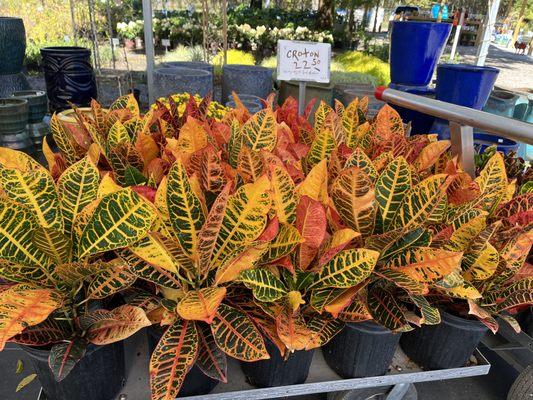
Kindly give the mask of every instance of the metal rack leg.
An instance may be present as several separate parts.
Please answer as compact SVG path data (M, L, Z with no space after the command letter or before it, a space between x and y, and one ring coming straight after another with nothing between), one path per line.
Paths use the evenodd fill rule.
M470 126L462 125L451 120L449 123L451 140L451 147L452 155L457 155L464 171L468 173L470 176L475 177L474 149L473 136L473 128Z

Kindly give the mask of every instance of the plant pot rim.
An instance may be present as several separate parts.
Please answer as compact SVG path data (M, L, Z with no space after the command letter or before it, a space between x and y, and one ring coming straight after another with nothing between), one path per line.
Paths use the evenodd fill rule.
M170 76L198 76L202 77L211 76L210 72L205 70L174 66L170 67L163 67L155 69L158 74Z
M14 20L23 21L22 18L18 17L4 16L0 16L0 20Z
M76 123L78 122L75 115L75 110L73 109L67 109L57 113L58 118L63 121L69 123ZM92 108L90 107L80 107L77 109L83 113L92 113ZM101 112L106 113L110 110L103 108Z
M40 49L41 53L65 53L65 54L81 52L85 52L90 54L90 49L86 48L87 47L75 46L50 46L48 47L44 47Z
M500 69L494 67L488 66L480 66L462 63L456 64L448 63L444 63L437 66L437 71L440 69L448 69L461 71L476 72L490 72L499 73Z
M39 359L43 359L44 358L48 359L48 356L51 350L48 346L34 346L19 344L20 347L27 353ZM110 346L120 343L124 341L118 341L120 342L115 342L108 345L95 345L90 342L87 346L86 351L83 357L85 357L107 346L112 345Z
M488 330L488 328L477 319L473 320L468 319L454 315L442 309L439 309L441 317L441 323L446 322L446 324L451 325L455 327L460 328L464 327L466 324L470 329L482 331Z
M390 22L394 25L398 24L399 25L419 25L434 26L441 25L446 26L450 26L453 24L449 22L442 22L422 21L392 21Z
M513 99L518 99L519 97L518 95L509 91L503 90L493 90L491 94L490 95L491 100L504 101L510 100Z
M234 64L224 64L223 69L245 70L265 71L266 73L267 71L271 72L271 69L258 65L235 64Z
M18 98L0 98L0 108L5 110L11 108L18 108L21 106L28 105L28 101L26 99Z
M365 333L381 335L386 334L394 334L391 330L379 324L373 320L365 320L367 321L355 322L350 322L346 323L345 328L354 329Z
M478 132L474 131L474 142L477 140L481 140L490 142L498 146L502 147L511 146L509 147L514 147L518 145L518 142L517 142L513 140L497 136L492 135L482 132Z
M187 65L209 66L210 66L214 68L214 65L203 61L167 61L169 62L165 62L161 63L162 67L166 68L170 67L171 68L175 66L176 67L183 68L182 65L186 68Z

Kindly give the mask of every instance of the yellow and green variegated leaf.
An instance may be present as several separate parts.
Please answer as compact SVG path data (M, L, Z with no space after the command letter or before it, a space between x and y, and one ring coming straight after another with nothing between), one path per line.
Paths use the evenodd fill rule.
M22 283L34 283L42 285L47 282L48 278L40 265L24 265L7 261L3 259L0 262L0 278L11 282Z
M339 252L349 245L352 240L361 236L359 233L349 228L341 228L343 229L336 230L321 248L318 262L318 266L322 266L329 261Z
M100 177L98 169L90 156L86 156L81 160L70 166L60 177L57 183L59 197L62 213L65 223L65 231L70 234L73 221L82 209L96 199L100 182Z
M508 182L503 157L499 152L496 152L489 160L475 181L478 185L481 192L480 196L477 202L480 208L490 213L491 212L496 209L506 194Z
M242 147L240 151L238 156L237 167L237 171L243 178L245 182L254 182L258 180L262 175L264 170L264 165L263 160L261 156L258 152L252 150L247 147Z
M375 286L368 294L367 301L368 310L376 322L391 330L397 330L402 328L407 325L407 321L403 311L399 304L396 301L394 295L390 292Z
M117 120L111 127L109 130L107 139L109 147L114 147L124 142L131 142L131 138L127 130L121 121Z
M233 168L237 168L238 163L238 159L243 143L243 137L241 128L237 119L233 119L231 123L230 137L228 143L228 152L229 156L228 161Z
M63 124L57 115L53 114L50 121L50 131L56 144L68 165L72 165L80 159L82 158L83 150Z
M445 215L446 205L446 175L442 174L429 177L410 189L405 195L402 202L395 215L393 222L394 227L397 228L429 223L437 223L441 222Z
M375 251L361 248L355 249L344 250L339 253L323 266L319 272L318 276L312 286L316 288L334 287L339 288L348 288L356 285L369 277L377 262L379 257L379 253Z
M268 270L260 268L253 269L247 270L241 272L238 279L241 282L248 288L252 290L254 297L258 300L264 302L272 302L277 300L284 296L287 292L287 289L281 280Z
M270 209L271 203L270 195L268 191L270 187L270 183L266 175L255 182L250 184L246 184L242 186L230 197L228 201L212 255L211 264L214 268L218 268L224 259L238 248L242 249L258 238L263 231L266 224L266 218Z
M356 128L354 132L346 138L346 144L349 148L354 149L360 147L363 149L369 149L371 142L371 126L369 122L364 122Z
M273 207L280 223L293 223L296 217L296 208L298 201L295 185L292 179L284 167L276 166L271 166L270 171L271 178L272 198Z
M39 227L32 232L33 236L33 244L44 253L48 255L50 259L58 263L65 263L71 261L73 244L70 237L69 237L60 231L52 228L45 228Z
M179 302L176 308L176 311L180 317L186 320L194 320L203 321L209 324L212 322L217 312L219 306L226 294L226 287L209 287L201 289L188 291L185 295Z
M257 243L253 243L247 247L240 247L226 257L216 272L214 284L221 284L233 281L237 278L242 271L253 268L257 265L262 256L264 255L268 248L268 243L264 242Z
M211 378L227 383L227 358L225 353L221 351L216 344L213 336L208 326L204 324L198 327L199 345L200 343L198 356L195 364L201 369L204 374Z
M471 300L482 298L482 294L470 283L465 280L463 283L457 286L452 287L448 288L439 287L439 290L443 292L448 296L461 299L473 299Z
M442 154L447 151L451 144L450 140L443 140L430 143L425 147L421 151L414 162L413 165L417 172L423 171L433 166L439 159Z
M183 250L188 254L197 258L197 251L198 241L197 236L205 220L205 217L201 202L197 195L193 191L184 166L179 159L172 166L168 174L167 189L167 203L173 228L177 238L182 246Z
M309 341L305 349L308 350L321 347L326 344L337 334L341 331L344 326L343 322L336 319L329 318L314 314L306 323L307 327L311 333Z
M277 336L284 345L285 348L291 352L302 350L304 350L308 344L311 337L311 333L307 326L306 322L301 313L294 313L289 307L284 307L276 318L276 330Z
M423 296L419 295L410 294L409 297L411 300L419 309L422 317L420 323L428 325L438 325L441 321L440 311L436 308L431 306L427 299Z
M297 228L292 225L282 224L277 235L272 242L269 243L267 251L262 257L260 261L263 264L269 263L290 254L295 249L298 244L302 243L302 238Z
M140 114L139 106L133 94L129 94L120 97L113 102L109 109L111 111L115 110L126 109L130 111L133 117L138 117Z
M36 170L46 171L47 170L30 156L25 153L5 147L0 147L0 166L7 169L16 169L22 172L27 172L31 171Z
M467 281L476 280L484 280L490 278L495 272L499 262L499 253L489 242L490 239L500 226L500 223L494 223L482 231L471 243L464 255L461 267L463 271L463 276Z
M347 225L354 230L362 235L368 235L373 231L375 218L375 193L368 175L360 169L356 167L352 167L341 172L332 185L330 191L332 200L337 211Z
M328 182L328 171L327 160L322 160L311 169L302 183L298 186L297 190L300 197L307 196L314 200L322 202L323 204L327 204L327 200L328 196L327 192Z
M376 182L375 189L375 195L383 221L383 225L384 229L389 229L404 197L411 187L411 174L409 166L406 160L402 157L398 157L391 162L383 171Z
M99 261L94 262L73 262L60 264L55 266L54 271L55 275L57 275L62 282L72 287L79 285L84 280L90 277L98 274L107 268L109 264Z
M464 224L459 226L452 234L443 247L444 249L454 251L464 251L470 246L472 242L486 227L486 215L481 215L470 220Z
M345 109L341 117L342 126L348 147L352 147L357 141L357 129L359 125L359 112L358 108L359 102L356 97Z
M87 328L87 339L92 343L98 345L105 345L117 342L126 339L141 329L151 325L151 323L142 308L133 306L127 304L118 307L110 311L104 310L98 310L88 315L89 318L94 317L94 322Z
M134 145L128 142L120 142L117 146L110 148L107 154L107 158L114 172L115 179L120 185L127 186L131 186L130 182L132 177L133 171L137 170L139 175L144 168L144 162L140 153L135 149Z
M247 315L240 311L224 304L221 304L215 317L211 325L211 330L217 346L230 356L243 361L256 361L270 358L265 346L262 335Z
M219 193L227 182L222 162L221 153L216 151L211 145L203 149L202 162L200 170L200 176L201 186L205 192Z
M209 270L211 259L217 239L218 234L222 224L231 190L232 184L228 183L218 195L211 207L211 208L204 224L198 235L199 268L201 273L204 274Z
M352 167L356 167L360 169L367 174L373 184L378 177L378 173L373 163L370 159L364 152L364 151L357 147L347 160L344 166L345 169Z
M199 345L198 335L196 325L193 321L177 319L164 333L151 356L149 369L150 373L151 400L175 400L188 372L195 362L198 351Z
M358 299L354 299L351 304L339 313L338 319L344 322L360 322L372 319L372 315L369 312L367 307L365 303Z
M48 256L36 246L33 240L33 231L39 227L34 214L31 210L17 203L4 199L0 199L0 259L17 264L32 266L46 267L49 262Z
M330 130L325 129L318 132L315 137L312 143L309 151L304 159L305 163L305 168L308 173L316 164L325 159L329 159L331 153L335 147L335 140L333 135Z
M11 199L29 208L35 216L41 226L54 228L63 231L64 225L59 200L55 184L52 177L44 170L35 170L27 172L18 171L20 170L0 168L0 185L7 196Z
M249 149L256 151L262 149L272 151L276 145L277 137L277 125L275 116L271 108L266 108L253 115L242 127L242 134L246 144L251 148Z
M45 320L53 311L62 306L63 301L60 295L53 290L41 288L30 284L18 284L0 292L0 351L4 349L5 343L12 337L22 332L26 327L38 324Z
M502 290L495 292L492 296L499 301L493 308L498 312L522 305L533 303L533 277L528 277L514 282Z
M427 284L414 279L403 273L392 269L383 268L373 272L375 275L388 281L405 290L410 293L418 295L422 295L427 294L429 289Z
M123 188L115 182L109 173L103 176L99 185L97 193L97 198L101 198L105 196L106 195L113 193Z
M129 271L128 265L123 260L116 260L118 261L108 263L106 267L100 272L95 275L88 286L86 294L87 298L94 299L103 299L128 288L134 283L137 277Z
M130 272L140 278L148 281L165 288L176 289L180 289L183 287L182 278L178 275L160 267L148 263L135 255L128 249L119 251L120 256L128 265Z
M311 291L310 304L318 313L322 314L326 306L332 303L341 296L345 293L346 289L338 288L331 288L327 287L322 289L314 289Z
M399 254L412 247L426 247L430 245L431 241L431 232L424 228L420 227L403 233L401 236L387 244L381 252L380 260L385 261Z
M400 272L417 281L421 282L432 283L437 281L456 270L460 269L463 253L444 250L426 247L418 247L416 248L411 248L391 259L387 264L387 268Z
M151 264L169 271L180 276L190 272L194 277L194 266L190 258L184 252L179 243L175 240L166 238L156 232L149 232L146 236L129 248L136 256Z
M78 250L80 257L87 257L96 254L129 246L141 239L149 230L155 218L155 214L151 206L146 203L138 194L129 189L123 189L106 196L101 199L86 225L81 236Z
M330 113L334 112L334 110L322 100L321 100L318 107L317 108L314 115L314 127L315 133L317 133L324 129L324 124L325 126L327 120Z

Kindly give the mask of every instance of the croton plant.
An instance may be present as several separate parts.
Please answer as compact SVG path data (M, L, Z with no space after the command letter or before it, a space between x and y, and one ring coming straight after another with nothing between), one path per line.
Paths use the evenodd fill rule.
M49 231L46 220L35 222L41 233L32 245L46 258L24 259L29 250L14 252L14 233L20 225L2 225L2 275L6 283L1 304L0 327L3 339L37 345L46 343L21 341L45 323L71 322L71 335L53 340L61 345L78 340L102 345L125 337L150 323L164 329L149 365L153 400L175 398L191 366L196 365L208 376L226 382L226 354L246 362L269 358L265 338L284 354L323 346L348 322L372 320L397 332L440 322L440 310L477 318L495 332L499 316L519 329L509 313L533 302L531 265L526 262L533 240L533 192L515 191L516 182L507 178L503 156L494 152L476 178L470 177L449 153L450 141L439 141L434 135L406 136L401 118L387 105L372 119L367 116L367 99L355 100L346 107L337 102L333 108L321 103L310 120L311 103L301 117L294 98L275 108L272 97L264 101L265 108L252 116L235 95L236 107L218 119L209 114L210 99L190 99L181 111L173 98L159 102L143 116L133 96L124 96L105 111L94 101L90 115L76 110L77 124L68 124L53 115L51 127L57 154L45 140L43 147L50 173L13 151L3 164L1 183L7 210L42 208L55 217L60 214L64 224ZM59 206L58 211L36 197L45 190L40 188L23 198L14 194L34 186L18 182L15 190L3 176L12 169L20 176L42 170ZM22 306L30 290L45 291L53 301L37 319ZM91 299L100 299L123 290L126 305L110 310L91 310ZM51 254L49 243L58 236L69 238L69 257ZM78 194L76 206L66 199L66 189ZM34 270L51 275L45 279L30 280ZM96 329L106 341L94 340ZM66 318L57 317L67 307ZM106 329L98 331L100 320Z

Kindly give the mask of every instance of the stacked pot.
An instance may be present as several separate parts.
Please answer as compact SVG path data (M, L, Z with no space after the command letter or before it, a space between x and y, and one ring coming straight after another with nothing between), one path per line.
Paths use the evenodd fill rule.
M214 71L213 66L207 63L195 62L175 62L171 63L166 63L162 66L154 70L154 89L156 98L167 97L174 94L181 93L188 93L192 95L198 95L202 97L213 93Z
M225 104L230 101L231 93L246 94L255 96L265 100L273 90L273 70L261 66L232 64L223 65L222 72L222 103Z
M27 90L25 91L18 91L13 93L11 97L18 99L25 99L28 103L28 109L27 132L34 145L36 151L40 150L42 146L43 137L49 133L49 128L47 124L42 121L47 112L48 104L46 94L44 91L34 90Z
M27 128L29 108L28 101L24 99L12 98L2 98L0 101L0 146L24 152L30 154L34 154L34 145L28 134Z

